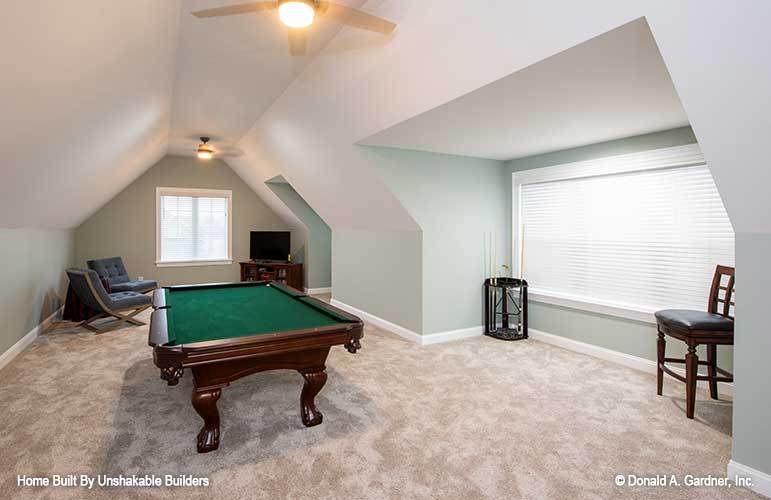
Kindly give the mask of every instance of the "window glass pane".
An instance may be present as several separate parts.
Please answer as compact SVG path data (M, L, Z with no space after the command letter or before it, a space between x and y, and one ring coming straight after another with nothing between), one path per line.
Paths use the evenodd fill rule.
M196 254L197 258L210 260L227 258L227 200L223 198L204 198L202 197L198 199L197 213L198 227L196 235Z
M712 274L716 264L734 266L734 236L732 228L708 168L704 166L684 167L521 185L520 190L520 221L525 231L525 257L524 276L535 291L556 293L580 300L595 300L653 310L678 307L705 309Z
M160 255L161 261L227 260L229 256L228 243L228 199L223 197L185 196L161 195L160 200Z

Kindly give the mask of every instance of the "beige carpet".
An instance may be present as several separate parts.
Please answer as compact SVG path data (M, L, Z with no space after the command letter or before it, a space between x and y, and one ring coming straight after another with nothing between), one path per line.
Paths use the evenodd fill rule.
M356 356L335 347L328 362L329 381L316 400L325 417L322 426L303 428L299 415L300 374L288 371L257 374L226 387L218 405L223 419L220 451L197 455L194 439L201 422L190 405L191 380L187 373L178 387L166 387L153 364L144 326L97 335L83 332L55 331L42 337L0 372L0 498L320 498L324 499L513 498L545 499L600 498L753 498L753 493L735 488L631 488L614 486L616 474L723 476L730 454L731 403L706 401L700 393L695 422L684 418L683 385L670 379L665 386L668 397L655 396L655 377L533 341L506 343L483 337L421 348L368 325L362 349ZM77 488L17 488L16 475L67 474L189 474L210 478L209 488L98 489L91 492Z

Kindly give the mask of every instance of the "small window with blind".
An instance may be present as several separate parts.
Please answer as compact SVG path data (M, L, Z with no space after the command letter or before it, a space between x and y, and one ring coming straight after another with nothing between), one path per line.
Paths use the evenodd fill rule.
M530 285L534 300L648 321L652 320L651 312L666 308L683 308L705 310L712 276L716 264L734 266L734 233L713 179L696 144L514 173L515 243L515 261Z
M207 265L232 264L231 212L232 208L232 191L218 190L158 187L157 192L157 234L156 265L163 266Z

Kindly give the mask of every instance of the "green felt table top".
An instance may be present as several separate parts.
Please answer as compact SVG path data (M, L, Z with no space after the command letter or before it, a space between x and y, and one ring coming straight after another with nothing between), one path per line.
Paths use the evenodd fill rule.
M169 342L176 345L261 334L282 332L300 329L329 326L348 322L345 318L324 310L311 302L307 296L295 296L277 287L266 285L256 286L217 286L200 288L192 287L172 287L164 290L166 300Z

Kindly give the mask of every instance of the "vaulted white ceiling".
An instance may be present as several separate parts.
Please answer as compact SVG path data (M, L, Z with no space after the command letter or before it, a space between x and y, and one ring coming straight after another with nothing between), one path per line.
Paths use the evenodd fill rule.
M5 48L0 75L0 95L4 101L0 119L0 227L40 227L63 228L76 226L166 154L192 154L200 135L212 136L215 146L228 146L236 143L342 26L321 17L310 30L307 56L294 58L289 54L286 30L280 25L274 12L207 19L194 18L191 11L235 3L231 0L137 0L116 2L100 0L35 1L13 0L0 17L0 44ZM277 202L272 206L293 224L294 218ZM342 5L360 6L364 0L341 0Z
M679 2L640 0L588 0L576 3L563 0L487 0L481 3L464 0L386 0L366 2L367 11L393 20L400 26L388 43L336 55L337 48L361 42L355 30L345 28L268 109L238 145L248 154L228 163L254 186L280 172L330 226L379 230L415 228L415 224L377 176L375 157L357 142L628 23L645 17L710 167L736 232L771 232L767 190L771 175L764 167L771 105L767 94L771 84L771 68L765 62L765 47L771 46L771 3L758 1L728 3L717 0L683 0Z
M363 140L363 144L501 160L505 160L654 132L687 125L688 120L646 21L641 18L566 50L443 105L389 128Z
M111 198L165 154L169 122L179 18L179 1L138 0L117 2L100 0L43 1L12 0L3 4L3 13L0 17L0 44L4 49L0 65L0 95L2 102L0 119L0 227L72 227Z
M302 63L274 55L277 49L286 50L284 36L253 15L211 21L218 26L196 25L186 12L200 6L223 5L229 1L133 0L129 2L9 0L0 19L0 42L4 48L0 83L3 111L0 115L0 226L72 227L78 224L166 153L194 134L207 133L235 142L245 155L227 162L258 191L267 179L281 172L331 226L394 228L414 228L414 223L376 174L366 150L353 144L638 18L645 16L715 177L736 231L771 232L766 203L767 169L758 168L766 156L771 74L761 51L770 44L768 26L771 10L769 2L743 2L741 7L716 0L684 0L680 2L589 0L585 2L505 0L473 2L466 0L368 0L363 9L396 21L399 27L388 39L345 27L314 57ZM245 63L233 56L242 49L232 36L266 52L244 51ZM317 51L331 31L311 43ZM248 29L252 21L264 31ZM195 57L204 53L202 66Z
M191 12L240 2L236 0L184 0L180 15L180 33L175 72L169 151L175 154L191 154L198 144L200 135L211 136L213 145L226 148L232 147L254 124L259 117L300 73L308 63L340 29L342 25L321 16L309 29L307 55L300 57L290 57L287 30L278 20L276 12L262 12L203 19L192 16ZM358 8L365 0L342 0L337 2Z

